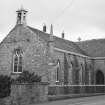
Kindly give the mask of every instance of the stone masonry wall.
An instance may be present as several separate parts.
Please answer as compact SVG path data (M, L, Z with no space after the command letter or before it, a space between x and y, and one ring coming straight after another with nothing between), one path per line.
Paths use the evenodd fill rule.
M11 87L11 97L10 95L11 99L11 103L14 103L16 105L28 105L37 103L44 102L48 100L48 83L36 83L30 84L26 83L28 84L24 83L26 84L13 84Z
M26 70L31 72L35 72L37 74L41 75L46 74L47 68L46 69L47 61L47 51L48 53L47 48L47 46L43 39L42 39L36 34L31 31L28 27L24 27L20 25L17 25L17 26L12 29L14 30L11 30L11 31L3 41L0 46L0 74L8 75L12 75L10 76L14 77L17 75L14 75L13 70L13 59L14 49L16 49L21 48L21 49L23 53L22 55L23 59L23 70ZM47 79L48 78L44 77L44 81L47 81Z

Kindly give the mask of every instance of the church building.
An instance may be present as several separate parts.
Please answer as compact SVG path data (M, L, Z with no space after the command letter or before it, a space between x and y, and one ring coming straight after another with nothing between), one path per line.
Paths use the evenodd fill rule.
M35 74L37 74L42 77L42 81L44 82L48 82L52 85L57 85L55 84L64 85L97 85L101 84L101 85L105 83L105 39L94 40L75 42L73 42L65 39L65 35L63 31L61 39L60 37L54 36L53 31L53 25L51 25L50 32L51 33L46 33L46 25L43 26L43 30L42 31L27 25L26 16L28 11L26 11L26 10L22 8L16 11L17 15L17 20L16 24L3 41L1 42L0 47L0 74L12 76L10 77L15 78L21 73L24 71L35 72Z

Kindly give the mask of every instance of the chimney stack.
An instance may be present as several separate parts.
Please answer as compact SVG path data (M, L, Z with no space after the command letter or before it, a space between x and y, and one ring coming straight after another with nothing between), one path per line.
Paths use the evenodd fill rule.
M44 24L43 27L43 32L46 32L46 24Z
M65 35L64 30L62 33L62 37L64 40Z

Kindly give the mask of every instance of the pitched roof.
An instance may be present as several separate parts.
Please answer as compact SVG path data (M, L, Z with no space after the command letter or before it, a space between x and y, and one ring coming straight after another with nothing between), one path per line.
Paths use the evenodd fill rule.
M85 41L77 42L76 42L80 48L90 56L93 57L105 57L105 39L94 39L92 40Z
M54 36L54 39L55 47L60 49L68 51L77 53L85 55L87 54L79 48L78 45L73 42L60 38L56 36ZM30 28L33 32L37 34L46 41L49 41L49 38L50 34L43 32L37 29L33 28L29 26L27 27Z

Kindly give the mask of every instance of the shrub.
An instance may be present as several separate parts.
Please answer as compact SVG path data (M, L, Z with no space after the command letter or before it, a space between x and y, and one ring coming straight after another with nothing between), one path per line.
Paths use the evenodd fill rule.
M21 83L30 83L37 82L41 82L41 76L39 76L36 74L33 73L35 72L31 73L27 71L22 71L24 72L20 74L19 77L16 78L15 81Z
M11 83L11 78L8 76L0 75L0 98L2 98L10 95Z

